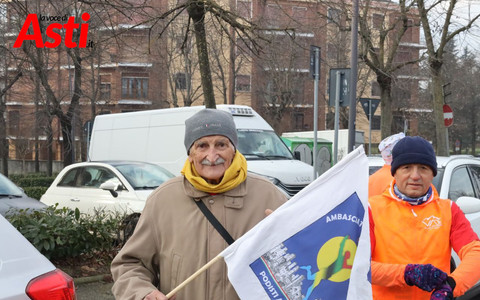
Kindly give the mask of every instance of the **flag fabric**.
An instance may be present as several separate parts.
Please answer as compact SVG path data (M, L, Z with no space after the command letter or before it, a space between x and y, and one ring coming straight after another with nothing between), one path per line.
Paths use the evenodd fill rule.
M368 216L368 161L362 146L348 154L348 155L227 248L220 255L224 258L228 268L228 277L240 298L249 300L276 299L306 300L335 299L359 300L372 299L370 264L370 246Z

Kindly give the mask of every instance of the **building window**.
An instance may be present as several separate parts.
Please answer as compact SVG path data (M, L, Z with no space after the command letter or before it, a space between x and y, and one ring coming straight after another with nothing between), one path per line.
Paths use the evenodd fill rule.
M334 44L329 43L327 46L327 59L332 60L336 60L339 52L337 48Z
M275 4L267 4L266 11L266 18L267 26L269 26L272 28L277 28L280 26L281 22L282 16L284 16L284 13L279 5Z
M293 19L301 23L304 23L306 20L307 9L306 7L302 7L294 6L293 8L292 6Z
M238 75L236 76L235 85L235 89L236 91L245 92L249 92L251 87L251 79L249 75Z
M372 81L371 84L371 96L380 97L381 95L381 90L379 85L377 81Z
M408 27L402 38L402 42L412 42L413 40L413 28L415 25L413 21L414 20L409 19L407 22L407 25Z
M110 100L111 98L111 84L109 83L101 83L100 86L100 100Z
M237 37L235 47L235 56L238 57L242 55L251 55L252 44L250 40L239 37Z
M144 99L148 98L148 77L144 77L127 75L123 75L122 80L122 99Z
M373 14L372 18L372 22L373 28L378 29L380 29L379 30L383 28L383 25L385 17L383 14Z
M298 129L303 130L304 128L304 114L302 113L295 113L294 116L294 129Z
M237 9L239 16L240 16L246 19L251 19L252 17L252 2L250 1L237 1Z
M341 16L340 10L331 8L329 8L327 17L328 23L331 23L340 24L340 14Z
M9 134L14 136L19 135L20 121L20 115L19 111L9 111L8 114Z
M175 76L175 88L178 89L183 90L187 88L187 77L185 73L176 73Z

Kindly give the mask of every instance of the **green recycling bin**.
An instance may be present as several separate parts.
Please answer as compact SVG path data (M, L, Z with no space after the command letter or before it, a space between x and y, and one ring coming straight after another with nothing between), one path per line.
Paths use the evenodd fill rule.
M314 140L313 138L295 137L280 137L289 148L293 152L299 152L300 160L310 165L313 165L313 150ZM317 138L317 171L318 175L322 174L332 166L332 142L321 138Z

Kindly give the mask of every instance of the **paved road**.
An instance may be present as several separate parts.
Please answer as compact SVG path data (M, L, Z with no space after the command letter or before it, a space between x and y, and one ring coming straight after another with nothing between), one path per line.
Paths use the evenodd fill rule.
M115 300L112 294L111 289L113 283L109 282L99 281L89 283L82 283L76 285L77 296L77 300Z

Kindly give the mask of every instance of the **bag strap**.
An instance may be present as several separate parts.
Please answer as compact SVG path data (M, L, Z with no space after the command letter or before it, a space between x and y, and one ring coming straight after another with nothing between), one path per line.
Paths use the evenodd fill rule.
M208 220L230 246L235 241L232 237L224 227L213 214L206 206L201 199L197 201L195 199L194 201L202 212L206 217Z

